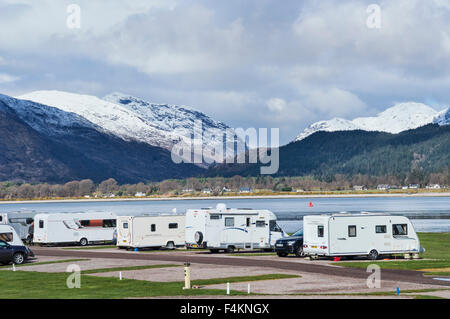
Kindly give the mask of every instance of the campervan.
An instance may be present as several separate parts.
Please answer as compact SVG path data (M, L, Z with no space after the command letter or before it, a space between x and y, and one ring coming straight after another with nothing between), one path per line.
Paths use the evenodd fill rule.
M380 255L399 254L404 254L410 257L418 258L420 252L425 251L420 245L418 237L411 222L407 217L390 215L375 213L363 213L344 213L304 216L303 221L304 236L303 249L304 254L308 256L367 256L373 260L378 259Z
M50 244L77 243L82 246L96 242L111 242L113 238L113 234L116 226L116 215L113 213L96 212L92 213L65 213L43 214L37 214L34 218L34 229L33 242L40 244Z
M212 253L223 249L228 252L232 252L236 249L273 249L276 240L286 235L282 229L277 224L277 220L275 214L268 210L239 209L231 208L227 208L225 204L218 204L216 208L190 209L186 211L186 248L203 248L210 249Z
M30 231L30 227L32 227L34 218L36 214L35 212L24 212L21 211L17 212L4 213L0 214L0 224L8 224L14 228L18 235L22 240L29 240Z
M171 249L178 247L184 246L185 242L185 215L156 215L154 216L117 216L117 246L121 248L159 248L163 247Z
M9 225L5 225L4 224L0 225L0 241L3 241L13 246L22 246L24 245L21 239L18 235L13 227Z

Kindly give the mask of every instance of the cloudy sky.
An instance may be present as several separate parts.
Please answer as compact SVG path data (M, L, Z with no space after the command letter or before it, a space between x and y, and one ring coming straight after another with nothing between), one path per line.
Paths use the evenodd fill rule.
M439 110L450 103L450 1L442 0L335 1L265 0L230 0L226 1L196 0L70 0L0 0L0 93L16 96L33 90L52 89L103 96L114 91L131 94L159 103L190 105L233 127L280 127L281 143L287 143L312 122L338 117L350 118L373 115L397 102L408 101L424 102ZM77 3L81 10L81 28L67 28L68 4ZM381 28L368 28L367 21L372 12L366 9L374 2L381 8Z

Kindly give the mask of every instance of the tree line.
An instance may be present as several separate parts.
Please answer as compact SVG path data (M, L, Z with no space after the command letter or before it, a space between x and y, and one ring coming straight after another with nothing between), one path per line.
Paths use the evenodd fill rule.
M433 173L425 176L419 172L413 172L405 176L392 176L378 177L358 174L350 177L342 174L337 174L330 176L276 177L268 176L244 177L237 175L227 178L221 177L190 178L177 180L173 179L157 182L152 182L132 184L119 184L115 179L111 178L96 184L91 179L86 179L78 181L71 181L64 184L57 184L39 183L35 184L15 182L6 182L0 183L0 198L5 200L24 199L78 198L83 197L105 197L120 196L133 197L138 194L142 196L161 195L177 195L207 191L216 195L225 192L238 192L243 188L249 188L255 191L293 192L300 191L333 191L350 190L357 185L364 186L370 189L374 189L380 184L386 184L399 186L411 184L419 184L423 186L430 184L439 184L443 186L450 184L450 177L448 172L440 173Z

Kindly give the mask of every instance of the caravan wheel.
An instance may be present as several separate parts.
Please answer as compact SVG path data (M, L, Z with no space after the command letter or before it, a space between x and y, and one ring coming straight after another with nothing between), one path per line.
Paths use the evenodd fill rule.
M166 246L167 249L171 249L171 250L175 249L175 247L174 242L170 241L172 242L168 242Z
M79 243L81 245L79 246L84 246L88 245L88 240L86 238L82 238Z
M370 258L368 259L374 260L378 259L379 254L378 254L377 250L373 249L375 250L371 250L368 256Z
M235 248L232 246L228 246L226 250L227 253L234 253Z

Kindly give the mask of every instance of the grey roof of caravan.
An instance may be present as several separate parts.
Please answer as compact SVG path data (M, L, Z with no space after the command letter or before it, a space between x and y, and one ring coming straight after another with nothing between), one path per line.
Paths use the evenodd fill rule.
M386 213L368 212L350 213L352 212L340 212L338 213L331 213L316 215L307 215L310 217L316 217L320 216L325 217L357 217L376 216L395 216Z

